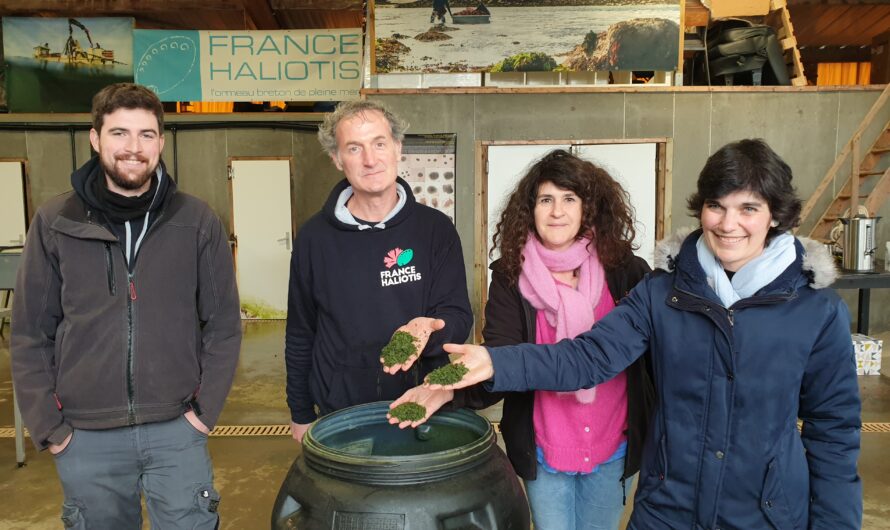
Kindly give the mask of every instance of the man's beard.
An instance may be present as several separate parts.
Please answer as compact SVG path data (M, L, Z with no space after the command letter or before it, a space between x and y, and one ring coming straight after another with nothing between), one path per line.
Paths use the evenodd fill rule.
M156 173L157 165L149 169L135 178L129 178L123 174L117 171L115 167L109 167L102 161L100 162L105 173L112 181L115 185L121 189L130 191L142 188L151 178ZM145 161L140 158L139 161ZM119 161L115 158L115 162Z

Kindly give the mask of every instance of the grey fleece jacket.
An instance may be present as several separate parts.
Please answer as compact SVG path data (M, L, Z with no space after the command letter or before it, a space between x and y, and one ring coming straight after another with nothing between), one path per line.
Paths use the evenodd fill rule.
M73 191L52 199L40 208L32 221L17 278L11 337L13 379L23 418L38 449L63 441L74 428L93 430L170 420L192 407L207 427L214 427L232 382L239 354L241 335L239 304L231 255L222 223L204 202L183 193L169 193L158 217L147 233L130 274L118 239L98 221L98 217Z

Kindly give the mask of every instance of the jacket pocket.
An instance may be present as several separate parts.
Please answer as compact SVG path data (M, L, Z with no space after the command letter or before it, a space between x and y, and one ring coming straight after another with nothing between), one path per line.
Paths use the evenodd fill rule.
M766 518L776 530L783 530L798 529L799 527L794 521L780 475L780 466L778 460L774 458L768 464L762 492L760 506Z
M668 478L666 436L662 435L656 446L652 449L646 448L644 450L643 461L645 476L641 476L639 486L635 495L635 501L643 501L652 493L662 487Z
M110 296L115 296L116 294L115 274L114 267L114 259L112 254L111 245L108 241L104 243L105 254L106 276L107 274L108 291Z
M188 420L184 414L179 415L179 421L185 424L189 432L193 435L197 436L202 439L207 439L209 435L200 430L196 427Z
M58 376L60 360L64 350L64 344L66 335L70 327L70 323L68 319L63 319L61 325L58 327L55 338L55 346L54 350L55 356L56 373L54 375Z
M68 442L68 443L63 450L59 452L52 455L54 459L59 459L63 457L69 453L75 441L76 435L76 429L72 429L71 437Z

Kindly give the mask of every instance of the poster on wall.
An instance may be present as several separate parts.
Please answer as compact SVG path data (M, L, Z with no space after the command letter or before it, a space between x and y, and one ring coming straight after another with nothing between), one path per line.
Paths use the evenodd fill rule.
M405 135L402 146L402 155L398 168L398 175L409 184L417 202L439 210L444 213L454 222L455 218L455 162L456 140L454 134L436 134L434 135Z
M416 0L374 0L375 73L434 72L592 71L637 70L673 71L677 69L680 37L679 28L681 6L679 0L490 0L483 2L467 0Z
M10 112L89 112L93 95L106 85L133 80L132 54L133 50L132 34L134 22L133 18L32 18L4 17L2 21L4 56L7 64L6 79L7 104Z
M361 86L362 29L318 29L312 30L239 31L192 31L138 30L134 32L134 71L136 82L151 87L165 101L337 101L358 99Z

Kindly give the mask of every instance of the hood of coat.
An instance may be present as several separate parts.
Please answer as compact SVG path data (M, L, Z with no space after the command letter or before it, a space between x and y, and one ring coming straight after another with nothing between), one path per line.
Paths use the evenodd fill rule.
M359 231L364 230L358 225L353 225L343 222L337 218L336 211L337 203L342 192L350 186L348 180L344 178L335 185L324 205L322 211L325 218L335 227L344 231ZM409 216L416 205L416 200L414 196L410 185L398 176L396 181L403 189L405 193L405 204L393 217L385 222L385 226L389 227L397 225ZM365 229L371 231L382 230L381 228L373 227Z
M814 240L803 237L797 237L795 243L799 254L801 271L806 275L808 284L815 289L828 288L837 278L838 272L833 259L824 245ZM675 233L657 243L654 255L655 268L670 272L676 270L681 252L685 244L693 247L701 234L701 230L688 227L676 231Z

